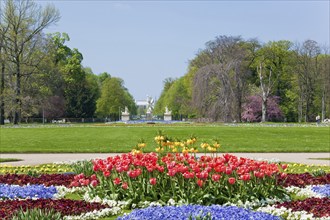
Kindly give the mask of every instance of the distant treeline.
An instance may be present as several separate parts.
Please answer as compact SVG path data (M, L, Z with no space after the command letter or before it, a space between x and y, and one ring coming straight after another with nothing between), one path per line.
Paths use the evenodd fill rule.
M0 2L1 15L0 22L0 65L1 69L0 88L0 124L4 124L4 119L8 118L15 124L19 123L23 117L26 121L29 117L43 117L49 120L57 118L92 118L96 115L100 117L117 118L123 108L127 105L133 115L136 111L136 106L133 98L125 87L122 79L110 76L107 72L95 76L91 69L82 66L83 55L76 48L72 49L64 44L70 39L67 34L56 33L46 35L42 32L48 27L58 22L60 18L59 11L52 6L41 7L33 1L20 1L6 0Z
M204 119L208 121L238 122L243 121L295 121L303 122L314 121L316 116L320 114L322 119L329 117L330 96L330 59L327 47L323 47L313 40L307 40L300 44L294 44L288 41L269 42L264 44L256 40L245 40L240 37L220 36L206 43L205 49L200 50L194 59L189 62L188 71L184 76L178 79L167 78L164 82L163 91L154 109L154 114L162 115L167 105L175 119L194 118ZM124 86L124 81L105 72L95 75L90 68L82 66L83 55L75 48L69 48L66 44L70 37L64 33L44 34L44 30L60 20L60 12L52 6L42 7L32 1L21 1L5 0L0 2L0 107L0 125L7 119L16 124L24 118L45 118L49 121L61 118L106 118L110 120L118 119L122 110L127 106L132 116L138 113L133 97Z
M302 43L294 43L285 40L262 43L255 39L245 40L238 36L218 36L213 40L206 43L205 49L200 50L194 59L189 62L188 71L184 76L178 79L169 78L165 79L162 93L155 107L155 112L161 113L166 105L174 115L185 115L191 118L203 118L209 121L237 122L272 121L303 122L315 121L315 117L319 114L322 120L329 116L330 102L330 64L329 47L323 46L312 40L307 40Z

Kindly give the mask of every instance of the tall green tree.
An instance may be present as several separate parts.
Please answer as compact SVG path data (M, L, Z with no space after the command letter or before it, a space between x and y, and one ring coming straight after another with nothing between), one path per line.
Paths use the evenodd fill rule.
M180 79L176 80L168 91L167 95L166 106L172 111L172 115L176 118L181 119L182 115L189 115L191 112L191 96L189 96L189 92L187 87L185 84L185 79L186 78L182 77Z
M297 75L299 89L298 120L300 122L304 121L306 122L310 121L314 121L313 108L313 104L316 98L316 88L318 80L320 76L320 65L319 58L321 50L317 42L312 40L307 40L301 44L296 45L295 54L295 61L296 63L295 68L295 72Z
M7 59L6 53L5 40L5 36L7 32L9 27L8 23L4 23L3 20L3 15L4 11L2 9L1 1L0 4L0 66L1 70L0 85L0 124L2 125L4 124L5 114L5 102L4 98L5 84L6 58Z
M136 108L134 100L127 90L123 85L123 80L115 77L111 77L104 80L102 85L100 98L97 101L97 107L96 111L98 116L103 117L107 117L112 119L119 118L120 112L124 110L126 106L131 114L136 114Z
M14 124L18 124L20 120L20 116L22 105L21 82L23 77L25 77L35 73L36 69L43 57L40 52L41 48L44 44L43 30L51 25L56 23L60 18L59 12L52 6L48 5L44 8L29 0L22 1L4 0L4 13L2 13L2 21L6 24L8 24L8 30L4 36L6 50L8 54L10 65L12 65L13 70L11 73L15 81L14 91L15 90Z
M262 116L261 121L264 122L267 120L267 101L269 97L273 94L276 88L280 88L279 85L280 80L284 75L286 70L284 69L288 66L288 62L289 50L292 44L288 41L279 41L277 42L270 42L260 48L257 52L257 56L254 62L258 76L261 93L262 103Z
M320 76L317 83L319 88L319 96L317 97L321 97L321 116L322 122L327 116L330 117L329 113L330 109L330 61L330 55L325 53L319 57L320 67Z
M83 113L84 111L86 117L93 117L95 116L96 108L96 102L97 100L100 96L100 88L98 82L98 76L94 74L90 68L84 68L84 70L86 74L86 82L84 86L86 88L84 88L86 99L83 106Z
M165 107L168 105L166 101L166 96L168 91L176 80L176 79L169 77L171 78L165 78L167 79L163 80L163 89L160 96L155 105L153 113L155 114L162 115L164 112Z
M195 106L203 117L211 118L216 121L222 121L229 122L234 120L239 121L241 120L242 105L243 95L246 88L246 84L249 74L248 67L250 58L247 54L249 53L244 41L241 37L224 36L219 36L214 40L206 43L206 49L200 52L196 61L192 62L197 64L198 70L194 77L193 92L192 99Z

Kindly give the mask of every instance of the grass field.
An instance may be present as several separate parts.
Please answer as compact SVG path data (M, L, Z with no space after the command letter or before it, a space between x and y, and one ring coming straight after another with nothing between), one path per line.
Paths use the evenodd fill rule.
M307 127L289 126L291 127L277 126L226 126L222 125L186 126L144 125L146 126L68 126L64 127L58 126L14 127L2 127L0 130L0 152L5 153L32 153L41 152L45 153L54 152L60 153L89 152L129 152L141 137L148 143L145 151L152 151L155 147L154 138L158 130L162 130L169 136L175 138L184 139L189 138L193 133L198 139L198 145L203 141L210 141L214 138L218 138L222 146L221 152L330 152L330 127L317 127L313 126Z

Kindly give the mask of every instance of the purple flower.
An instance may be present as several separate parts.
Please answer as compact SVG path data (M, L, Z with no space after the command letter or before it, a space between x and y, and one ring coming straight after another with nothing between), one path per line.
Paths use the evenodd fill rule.
M0 184L0 199L13 199L20 198L24 199L29 198L53 198L54 194L58 193L57 192L56 188L54 186L46 187L43 185L30 185L22 186L14 185Z
M330 197L330 184L325 184L327 185L321 185L312 187L312 190L317 193L323 195L321 196Z
M170 219L176 219L181 220L201 218L202 219L208 216L211 220L222 219L239 219L260 220L264 219L271 220L280 220L280 217L265 213L261 212L256 212L246 209L233 206L229 206L225 207L217 205L208 206L194 205L186 205L175 207L176 206L154 207L149 207L145 209L138 209L134 210L128 215L123 216L118 218L118 220L135 220L142 219L147 220Z

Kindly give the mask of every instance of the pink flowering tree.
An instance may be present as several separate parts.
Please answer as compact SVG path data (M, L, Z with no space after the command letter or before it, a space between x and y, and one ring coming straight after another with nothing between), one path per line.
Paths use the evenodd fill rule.
M249 122L259 122L261 121L262 113L262 98L259 96L248 96L247 100L243 106L242 121ZM279 106L279 97L275 96L272 96L267 98L267 106L266 115L267 121L282 121L283 119L283 114Z

